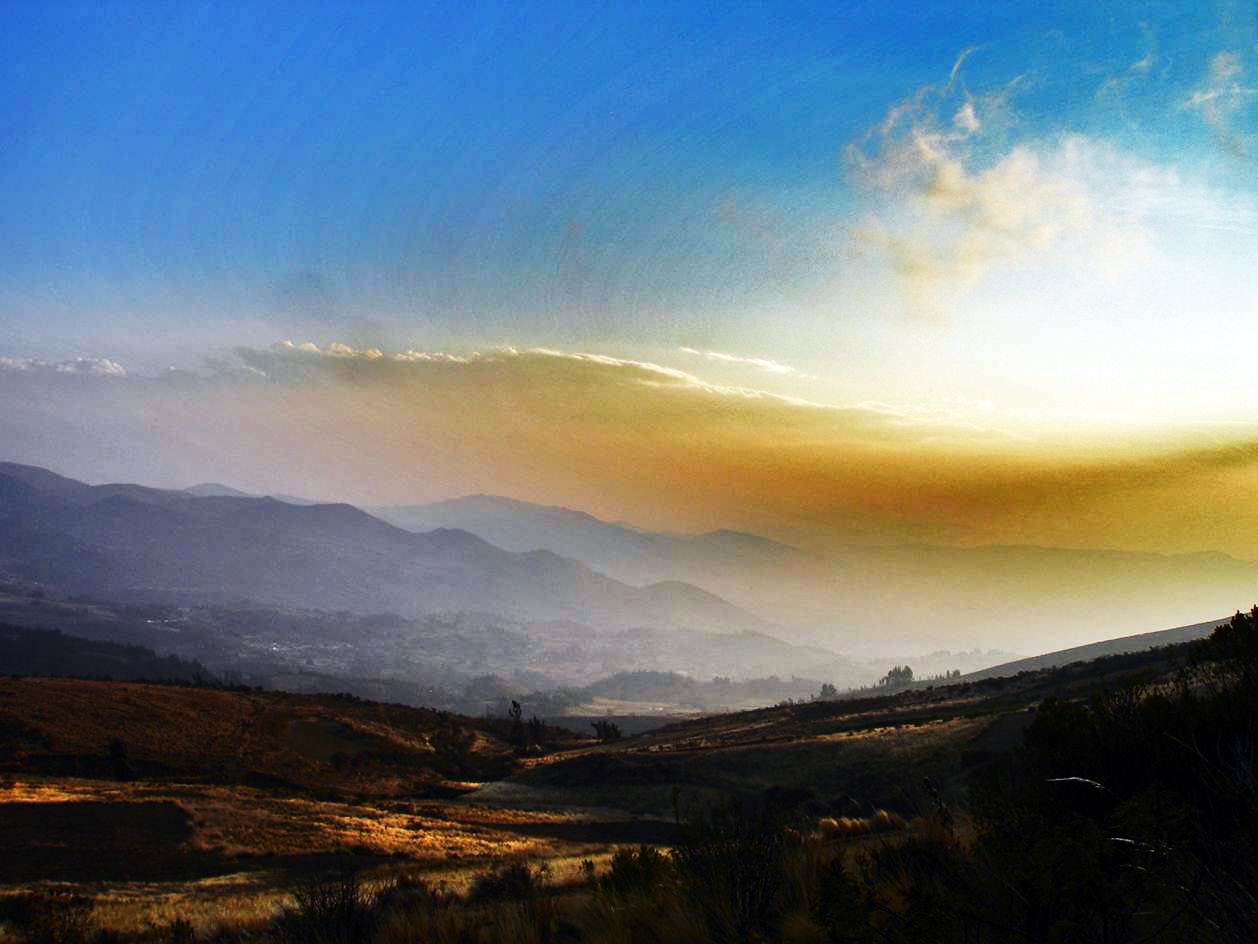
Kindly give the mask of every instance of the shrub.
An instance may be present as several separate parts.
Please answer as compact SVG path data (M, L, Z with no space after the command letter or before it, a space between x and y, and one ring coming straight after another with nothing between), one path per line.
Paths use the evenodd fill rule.
M314 879L299 885L292 890L293 905L285 909L272 925L272 938L279 944L367 944L374 929L377 916L376 897L366 892L355 874L344 874L338 876Z
M673 851L673 862L684 894L703 916L713 937L720 939L742 940L756 933L766 933L779 921L779 894L784 884L783 860L789 842L784 822L772 807L764 803L731 801L715 806L679 826L679 839Z
M469 891L469 900L476 902L522 901L534 898L547 890L549 879L549 866L544 864L536 868L523 861L515 861L500 866L477 876Z
M125 744L120 737L114 737L108 742L107 749L109 767L115 779L121 781L131 780L132 775Z
M197 938L193 925L187 920L180 918L172 922L165 930L160 940L164 944L194 944Z
M677 877L671 859L652 846L642 845L635 848L625 848L616 851L611 858L608 871L597 879L597 890L604 895L621 898L633 895L648 895L664 889L673 889Z
M435 889L419 879L401 878L378 893L376 898L377 920L372 944L463 944L474 940L473 932L478 919L459 897L442 889Z

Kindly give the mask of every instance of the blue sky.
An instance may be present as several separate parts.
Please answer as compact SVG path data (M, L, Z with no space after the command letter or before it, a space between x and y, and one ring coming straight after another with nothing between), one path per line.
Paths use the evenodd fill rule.
M737 527L806 541L907 540L1232 551L1254 557L1258 424L1252 365L1258 342L1258 19L1253 3L473 4L85 4L0 2L0 440L11 457L81 476L181 484L211 478L255 489L394 503L484 491L562 504L662 527Z
M1228 334L1233 351L1258 338L1246 321L1258 294L1248 263L1258 249L1255 207L1258 36L1252 4L433 4L5 4L0 37L0 357L107 357L144 371L288 338L393 350L549 346L695 366L681 347L796 366L766 379L728 359L706 362L719 380L765 380L775 391L826 401L994 401L1024 412L1087 406L1056 401L1062 361L1079 365L1072 387L1084 388L1115 369L1111 346L1131 336L1169 338L1132 365L1104 409L1113 412L1156 392L1141 386L1151 359L1177 396L1208 348L1199 339ZM1220 412L1190 396L1189 414Z

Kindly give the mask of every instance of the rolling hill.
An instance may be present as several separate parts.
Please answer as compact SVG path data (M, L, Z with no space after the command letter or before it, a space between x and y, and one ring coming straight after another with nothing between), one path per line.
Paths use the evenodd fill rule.
M110 778L118 775L116 758L111 758L110 741L121 741L129 775L185 778L218 783L274 783L318 792L381 796L429 791L449 781L474 781L502 775L513 767L509 748L483 723L438 711L360 701L336 695L310 695L58 678L0 678L0 738L7 749L0 756L0 770Z

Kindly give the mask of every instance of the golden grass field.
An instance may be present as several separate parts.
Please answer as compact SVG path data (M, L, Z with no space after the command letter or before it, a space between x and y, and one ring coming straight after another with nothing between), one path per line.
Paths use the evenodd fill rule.
M417 873L457 891L492 863L517 857L548 863L557 881L576 876L584 860L601 861L612 846L599 837L607 828L631 838L637 825L624 815L576 808L522 809L477 803L474 792L485 778L507 775L514 763L507 745L475 722L442 713L326 697L58 679L2 679L0 694L0 845L8 851L0 865L1 895L61 888L92 896L100 924L120 930L138 930L183 916L200 926L262 919L272 914L299 877L345 867L383 877L400 872ZM133 779L111 777L108 744L121 738Z
M67 888L93 896L102 925L122 930L137 930L181 916L208 926L231 914L234 921L266 917L283 901L295 875L346 865L381 877L407 871L460 891L475 873L502 859L521 858L548 863L557 880L576 876L584 859L600 860L610 852L607 842L563 836L564 828L597 825L585 811L503 809L458 802L410 801L343 801L284 795L253 788L206 784L128 783L84 779L32 777L0 781L0 834L52 880L27 875L6 885L2 893ZM157 849L151 823L142 843L122 841L91 851L92 860L66 869L64 859L80 860L85 849L57 848L59 842L74 839L62 829L57 815L89 804L99 816L121 820L130 812L170 804L186 818L188 833L168 836L167 847ZM156 864L178 857L189 869L168 879L140 870L135 876L101 863L103 857L156 856ZM24 809L38 812L34 835L14 836L15 816Z

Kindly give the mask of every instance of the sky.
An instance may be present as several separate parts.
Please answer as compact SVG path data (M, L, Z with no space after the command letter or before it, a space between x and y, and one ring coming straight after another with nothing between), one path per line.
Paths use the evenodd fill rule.
M1258 559L1258 392L1258 11L1252 3L1089 3L564 4L4 4L0 6L0 435L5 458L35 462L93 481L125 479L175 486L204 480L378 505L489 491L674 530L741 527L811 546L912 541L1220 551Z

